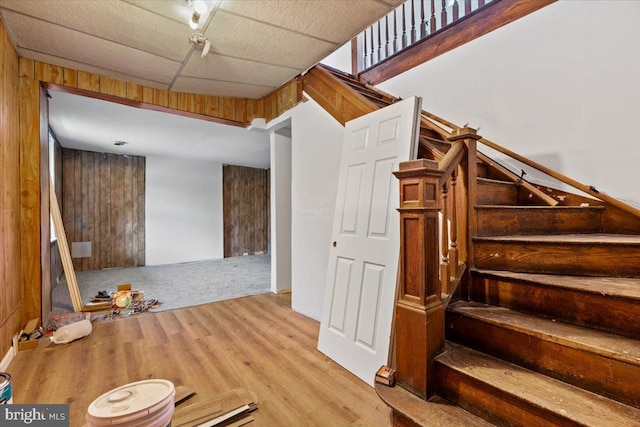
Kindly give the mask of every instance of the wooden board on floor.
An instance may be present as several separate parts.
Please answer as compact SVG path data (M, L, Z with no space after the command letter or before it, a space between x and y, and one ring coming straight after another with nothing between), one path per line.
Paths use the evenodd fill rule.
M255 393L248 392L243 389L235 389L212 397L206 400L176 408L172 420L172 425L178 427L180 426L189 427L201 424L219 417L245 405L253 404L257 404L257 397Z

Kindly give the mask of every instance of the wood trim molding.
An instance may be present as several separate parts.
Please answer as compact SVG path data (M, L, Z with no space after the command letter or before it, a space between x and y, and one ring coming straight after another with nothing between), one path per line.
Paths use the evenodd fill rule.
M492 31L527 15L556 1L557 0L495 0L484 8L463 18L454 25L449 26L435 33L431 36L390 57L377 65L359 74L361 79L373 85L381 83L406 71L484 35Z
M69 93L87 97L116 103L137 108L148 110L164 112L172 114L196 119L209 121L232 126L247 128L248 123L244 122L185 111L178 110L163 106L130 99L108 94L82 89L51 83L44 82L43 85L46 89Z
M365 99L352 89L337 79L330 75L329 71L321 67L316 66L309 71L303 78L304 91L306 92L332 116L343 125L348 121L378 109L377 106Z

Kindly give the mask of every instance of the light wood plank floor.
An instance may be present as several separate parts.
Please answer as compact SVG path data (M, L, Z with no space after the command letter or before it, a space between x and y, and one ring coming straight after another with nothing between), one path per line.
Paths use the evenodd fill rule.
M316 350L319 323L290 310L290 295L267 294L95 324L91 335L69 344L56 346L42 342L39 348L18 353L8 370L13 377L14 403L70 403L71 426L84 426L87 406L99 395L118 386L135 381L156 378L168 379L177 385L186 385L198 393L187 402L195 402L235 388L242 388L257 393L260 409L254 413L254 426L391 426L390 411L370 387Z

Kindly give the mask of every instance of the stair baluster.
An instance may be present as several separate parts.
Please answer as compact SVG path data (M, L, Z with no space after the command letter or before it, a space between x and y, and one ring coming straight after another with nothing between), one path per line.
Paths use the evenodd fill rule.
M446 6L447 0L442 0L442 6L441 15L440 28L442 28L446 26L447 24L447 13Z
M441 285L440 294L443 296L448 294L450 283L449 249L449 204L448 199L449 185L448 178L444 183L441 189L442 215L442 221L440 226L442 239L441 246L440 280Z
M425 38L427 34L426 31L425 9L425 7L424 0L420 0L420 10L421 14L420 21L420 39L421 39Z
M402 44L401 49L405 49L406 48L408 44L406 28L406 16L405 11L406 7L406 3L402 5L402 40Z
M432 33L437 30L436 29L436 25L435 9L436 11L435 4L435 0L431 0L431 15L429 23L430 32Z
M451 187L450 194L451 192L450 202L451 206L450 225L450 240L449 255L448 255L450 267L448 272L450 277L456 277L459 259L458 258L458 244L457 240L458 228L458 210L457 187L457 170L454 170L451 176ZM450 289L444 289L448 296L452 293Z

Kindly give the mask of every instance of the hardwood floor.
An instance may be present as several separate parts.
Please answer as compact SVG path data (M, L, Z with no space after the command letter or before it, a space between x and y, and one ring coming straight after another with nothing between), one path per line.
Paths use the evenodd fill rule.
M197 394L187 402L196 402L236 388L256 392L260 409L253 414L257 426L390 426L390 411L370 387L316 350L319 323L290 310L290 295L266 294L94 324L92 335L69 344L55 346L44 340L37 349L19 352L8 369L13 378L14 403L70 403L71 426L84 426L87 406L101 394L123 384L151 378L161 378L192 388Z

